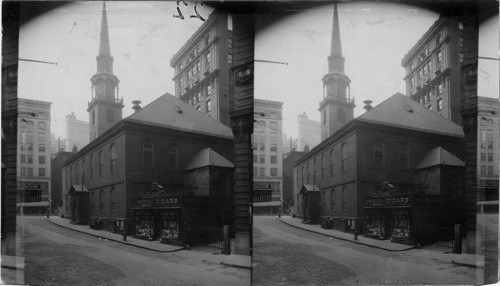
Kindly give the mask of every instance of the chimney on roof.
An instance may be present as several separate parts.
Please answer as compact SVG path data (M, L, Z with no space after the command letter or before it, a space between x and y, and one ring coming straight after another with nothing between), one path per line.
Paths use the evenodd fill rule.
M133 112L136 113L143 108L138 104L141 104L141 101L137 100L133 100L135 101L131 101L133 102L131 103L135 105L131 108L135 111Z
M371 105L372 101L370 100L366 100L362 102L366 105L363 107L366 111L367 112L368 112L374 108Z

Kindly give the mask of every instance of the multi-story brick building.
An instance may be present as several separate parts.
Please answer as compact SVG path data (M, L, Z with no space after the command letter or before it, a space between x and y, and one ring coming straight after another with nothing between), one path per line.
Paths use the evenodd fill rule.
M498 208L499 165L499 159L500 137L499 129L500 119L500 104L498 98L478 97L478 146L477 155L478 161L477 165L478 187L478 200L487 205L495 202Z
M254 99L254 113L253 154L253 175L254 195L253 214L276 214L281 211L283 183L282 170L282 102L271 101L267 100Z
M468 33L469 27L463 25L460 21L442 17L436 21L403 58L401 62L402 66L406 69L406 75L404 79L406 82L406 94L411 98L427 108L460 125L461 125L461 119L460 110L464 103L464 91L463 87L464 77L462 70L462 66L464 61L464 33Z
M49 210L51 194L51 164L50 109L51 103L42 101L27 99L18 99L18 106L19 110L18 121L18 139L17 177L18 199L17 207L18 213L27 214L44 214Z
M321 142L321 127L320 122L308 118L307 114L304 112L298 115L297 118L298 150L303 151L306 145L311 149Z
M171 67L175 69L175 75L173 79L175 83L175 95L183 101L227 126L230 126L230 118L229 113L232 109L233 99L233 92L232 74L230 70L233 60L232 18L227 14L216 11L214 11L205 22L190 38L173 57L170 62Z

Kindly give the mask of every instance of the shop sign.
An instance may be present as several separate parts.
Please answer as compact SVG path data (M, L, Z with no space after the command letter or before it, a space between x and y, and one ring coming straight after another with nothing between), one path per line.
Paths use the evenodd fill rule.
M150 198L140 198L138 199L134 199L133 201L133 205L134 207L147 208L152 207L152 199Z
M401 195L403 196L399 196L377 197L373 197L365 198L363 202L364 206L407 206L411 205L411 196L409 195Z
M154 198L153 201L153 206L156 207L166 207L179 206L180 204L180 198L177 196L173 197L162 197Z

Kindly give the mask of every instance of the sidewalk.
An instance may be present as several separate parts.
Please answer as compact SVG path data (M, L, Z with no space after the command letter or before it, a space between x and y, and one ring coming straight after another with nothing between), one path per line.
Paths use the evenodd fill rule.
M283 216L277 219L286 224L297 228L347 241L389 251L405 251L415 249L415 246L405 245L391 242L387 240L378 240L365 237L358 235L358 240L354 240L354 235L350 233L346 233L341 231L321 228L319 225L315 225L303 224L299 218L293 218L289 216ZM424 247L424 249L418 250L421 255L429 256L458 265L477 268L484 268L485 263L483 255L477 255L464 253L460 254L456 254L447 252L437 251L428 247Z
M301 222L301 219L288 216L283 216L277 219L286 224L291 226L324 235L348 241L355 243L364 245L389 251L404 251L416 248L415 246L400 244L391 242L387 240L381 240L373 239L365 237L358 235L358 240L354 240L354 234L350 233L346 233L338 230L328 229L324 229L317 225L305 224Z
M50 222L61 227L101 238L141 248L164 253L180 251L186 248L182 247L159 243L158 241L149 241L138 239L127 235L127 241L123 241L123 235L109 232L108 231L91 229L88 225L77 225L71 224L69 220L55 216L51 216L50 219L45 219ZM251 256L233 254L229 255L224 255L223 254L210 256L212 261L225 266L247 269L251 269Z

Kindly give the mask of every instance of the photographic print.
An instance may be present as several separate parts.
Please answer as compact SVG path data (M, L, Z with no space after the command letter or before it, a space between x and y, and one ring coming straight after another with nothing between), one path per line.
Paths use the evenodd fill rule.
M253 264L252 279L253 285L463 285L491 283L498 281L498 110L498 3L488 2L483 6L472 3L445 1L436 6L431 3L338 1L340 2L270 3L259 9L256 18L255 60L256 66L253 145L254 151Z
M248 68L246 47L253 47L253 37L243 36L253 31L254 25L245 25L245 15L233 21L233 14L199 2L17 2L3 3L4 28L10 32L3 49L3 115L11 115L8 127L14 126L3 144L6 165L2 183L2 211L2 254L2 281L9 284L46 285L250 285L250 215L248 202L250 181L238 180L235 176L242 154L236 154L235 142L244 143L252 130L232 127L232 121L240 122L245 115L239 101L240 89L253 85L242 77ZM250 147L243 156L249 158Z

